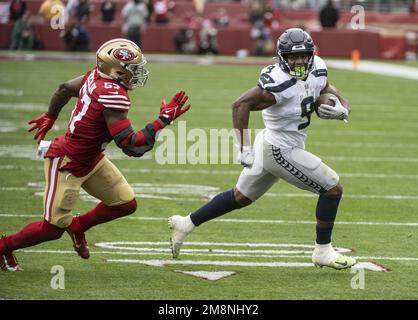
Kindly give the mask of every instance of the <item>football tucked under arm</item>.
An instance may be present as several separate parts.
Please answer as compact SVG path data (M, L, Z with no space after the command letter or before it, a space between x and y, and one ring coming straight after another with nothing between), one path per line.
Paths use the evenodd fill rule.
M111 135L119 148L121 148L123 152L129 156L140 157L152 149L155 143L156 133L164 127L159 120L155 120L152 124L150 123L144 128L136 133L133 128L129 119L125 118L116 122L108 123L108 128Z

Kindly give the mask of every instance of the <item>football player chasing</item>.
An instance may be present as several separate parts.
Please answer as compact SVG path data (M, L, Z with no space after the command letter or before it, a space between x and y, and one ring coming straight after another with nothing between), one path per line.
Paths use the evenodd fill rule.
M265 67L261 72L258 85L250 89L238 98L233 105L233 122L240 142L238 158L244 168L239 177L235 188L217 195L205 205L187 216L175 215L169 218L169 226L171 230L171 246L173 257L178 258L183 240L199 225L231 211L248 206L262 196L277 182L282 179L297 187L319 195L316 207L316 242L311 261L317 266L325 266L337 269L344 269L352 266L357 262L354 258L340 254L331 246L331 234L343 190L338 174L325 164L316 156L306 151L304 143L315 101L320 94L329 93L335 95L335 105L321 104L318 109L319 118L346 120L351 109L349 104L327 80L327 68L323 60L316 55L312 38L303 29L293 28L285 31L280 37L277 45L278 63ZM250 144L247 130L250 111L261 111L266 128L256 136L253 148Z
M44 220L30 223L18 232L0 239L0 268L5 271L17 271L21 269L13 253L15 250L36 245L43 242L58 239L66 230L71 237L75 251L84 259L88 259L90 255L84 233L92 227L133 213L137 208L134 191L116 166L110 162L103 152L107 144L112 140L129 156L140 157L153 148L157 133L189 109L190 105L184 106L188 98L184 91L180 91L167 103L162 101L159 117L140 131L135 132L127 115L131 105L128 95L128 91L145 85L150 72L144 67L146 61L141 49L134 43L125 39L113 39L103 44L96 53L96 66L85 75L68 81L60 85L51 99L48 111L39 117L30 121L33 126L29 131L37 130L34 137L40 143L40 149L44 157L44 167L46 182L44 197ZM50 143L42 140L52 127L61 110L73 96L78 98L65 134L56 138ZM101 201L97 206L85 214L74 217L71 212L79 196L80 188Z

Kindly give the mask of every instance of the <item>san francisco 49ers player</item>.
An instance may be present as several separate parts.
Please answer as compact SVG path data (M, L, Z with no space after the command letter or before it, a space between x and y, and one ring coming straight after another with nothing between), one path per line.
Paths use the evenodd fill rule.
M162 102L159 117L140 131L135 132L127 115L131 105L128 95L129 90L145 85L149 72L144 67L146 60L140 48L134 43L125 39L114 39L103 44L96 53L97 60L96 67L84 75L61 84L51 99L48 112L28 122L35 125L28 131L37 130L34 139L41 143L40 150L44 150L44 166L46 181L44 200L44 220L31 223L16 233L0 239L0 266L3 271L21 271L13 251L38 244L43 242L60 238L65 230L69 233L73 241L75 251L84 259L89 258L89 251L84 233L93 226L136 212L137 204L133 190L119 170L108 160L102 151L112 139L128 156L140 157L153 148L157 132L190 109L190 105L183 107L188 98L183 91L178 92L169 103ZM42 139L53 125L61 110L73 96L78 98L65 135L55 138L50 145ZM94 209L80 216L73 217L72 210L79 196L80 187L101 201Z

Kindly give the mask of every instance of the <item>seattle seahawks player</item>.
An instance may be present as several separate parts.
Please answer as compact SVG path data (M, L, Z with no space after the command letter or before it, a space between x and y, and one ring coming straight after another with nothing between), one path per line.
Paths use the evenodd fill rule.
M334 250L331 244L331 235L343 189L336 172L322 162L320 158L304 150L304 144L315 100L320 94L331 93L335 95L335 106L323 104L318 107L318 115L324 119L346 120L351 109L349 104L327 80L327 69L323 60L315 54L314 42L307 32L297 28L293 28L285 31L280 37L277 44L278 62L262 69L258 85L248 90L233 103L233 124L239 134L240 148L238 158L244 168L235 187L231 190L218 194L208 203L186 217L176 215L169 218L169 226L171 230L171 246L173 257L178 257L182 243L186 237L196 226L236 209L250 205L268 191L272 185L282 179L301 189L307 190L319 195L316 210L316 245L311 259L316 266L325 266L337 269L344 269L353 266L357 261L351 257L343 255ZM247 130L250 112L262 110L262 115L266 128L256 136L253 148L249 143Z

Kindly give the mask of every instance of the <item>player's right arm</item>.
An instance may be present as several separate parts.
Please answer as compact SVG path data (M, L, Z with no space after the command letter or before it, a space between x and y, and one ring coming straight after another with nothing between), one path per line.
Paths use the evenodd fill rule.
M68 103L70 99L74 97L78 97L80 90L82 86L84 75L76 78L69 80L59 85L52 97L50 101L49 107L47 113L51 116L57 118L62 108Z
M34 124L28 131L32 131L38 129L34 136L34 140L38 140L38 145L42 139L43 140L46 134L52 127L61 110L68 102L72 97L78 97L79 92L81 88L84 76L81 76L74 79L69 80L59 85L57 89L54 93L50 101L48 111L37 118L30 120L27 124Z
M259 86L257 86L250 89L240 96L232 105L232 113L233 123L239 143L239 161L245 166L250 166L252 163L251 155L252 157L251 145L248 133L248 127L250 112L262 110L276 104L276 99L271 93Z

